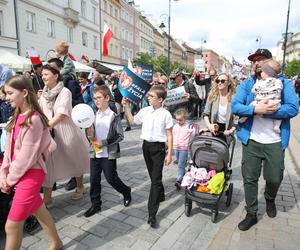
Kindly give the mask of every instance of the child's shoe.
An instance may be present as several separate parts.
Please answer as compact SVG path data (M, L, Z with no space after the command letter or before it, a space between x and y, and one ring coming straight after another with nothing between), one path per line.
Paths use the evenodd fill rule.
M175 186L177 191L180 191L181 187L181 183L178 181L176 181L174 185Z

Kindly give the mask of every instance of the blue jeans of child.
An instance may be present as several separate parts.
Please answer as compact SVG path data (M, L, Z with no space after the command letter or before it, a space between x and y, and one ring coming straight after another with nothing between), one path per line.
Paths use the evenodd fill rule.
M174 149L176 158L178 161L178 172L177 181L180 182L181 182L183 177L185 173L186 162L188 157L188 150L175 150Z

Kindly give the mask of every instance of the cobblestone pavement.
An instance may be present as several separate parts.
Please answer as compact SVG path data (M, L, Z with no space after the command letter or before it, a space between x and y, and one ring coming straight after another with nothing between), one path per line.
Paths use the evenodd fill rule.
M245 215L241 172L240 170L241 144L237 143L234 160L232 165L233 171L231 181L234 185L234 190L231 205L228 209L225 205L225 197L220 204L217 223L212 223L210 210L200 207L194 202L191 217L186 217L184 213L184 191L176 192L174 185L177 169L177 165L165 166L163 176L166 194L166 200L160 206L157 219L159 225L158 229L153 229L146 223L147 217L147 201L149 189L149 179L142 155L140 135L140 130L137 126L131 131L125 133L125 140L121 143L122 156L118 163L118 171L122 180L132 188L132 204L126 209L123 205L123 198L103 179L102 199L103 203L101 212L89 218L83 216L84 211L90 206L89 195L85 194L84 199L79 201L71 201L71 192L64 191L63 183L58 183L58 190L54 192L55 200L55 207L49 210L55 219L57 228L64 243L64 249L158 249L267 249L299 249L300 239L300 216L299 212L300 192L300 181L296 172L294 159L288 149L286 155L286 163L285 176L276 201L279 212L277 217L273 219L268 218L265 213L265 202L263 196L263 180L260 181L259 204L259 223L246 232L242 232L237 229L237 224ZM47 238L42 230L37 230L31 234L25 234L21 249L43 250L47 248ZM85 178L87 192L89 189L89 179L88 174ZM3 234L0 238L0 250L4 244ZM299 153L299 145L295 143L293 147L298 147Z

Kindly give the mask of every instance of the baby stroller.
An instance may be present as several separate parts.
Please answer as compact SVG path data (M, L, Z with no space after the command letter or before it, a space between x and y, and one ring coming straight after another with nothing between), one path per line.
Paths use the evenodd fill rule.
M217 173L223 171L224 173L225 181L220 194L213 194L204 192L200 192L194 189L190 189L186 188L185 193L185 214L189 217L191 212L192 206L192 200L206 207L210 207L212 212L211 217L211 221L215 224L218 213L218 205L221 198L224 193L226 194L227 198L226 202L226 206L229 207L231 202L232 195L233 189L233 183L227 184L232 172L231 167L235 145L236 141L234 136L231 136L226 139L231 140L232 147L230 155L229 152L229 145L223 140L217 137L210 135L204 135L202 132L192 140L189 146L190 153L191 157L191 161L189 163L189 169L193 166L197 168L204 168L208 169L213 165Z

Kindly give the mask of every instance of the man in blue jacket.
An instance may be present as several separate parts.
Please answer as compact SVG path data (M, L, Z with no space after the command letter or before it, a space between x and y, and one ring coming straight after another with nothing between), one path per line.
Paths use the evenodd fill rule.
M290 119L297 115L299 107L297 96L290 81L282 76L278 78L282 81L283 87L281 95L281 107L263 101L254 106L249 105L255 99L252 90L254 83L261 78L261 67L267 60L272 58L271 52L266 49L259 49L247 58L253 62L253 69L255 74L241 83L232 102L232 112L241 117L248 117L245 123L239 125L237 131L237 136L243 145L242 166L242 172L244 187L247 215L238 225L239 229L243 231L250 229L257 221L258 202L257 198L258 192L258 182L261 172L263 166L263 176L266 182L264 196L266 200L266 211L268 216L272 218L276 216L277 212L275 202L276 195L283 178L284 166L284 151L288 146L290 134ZM282 121L280 129L280 134L275 132L273 128L273 119L279 119Z

